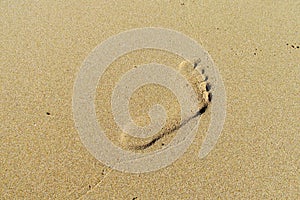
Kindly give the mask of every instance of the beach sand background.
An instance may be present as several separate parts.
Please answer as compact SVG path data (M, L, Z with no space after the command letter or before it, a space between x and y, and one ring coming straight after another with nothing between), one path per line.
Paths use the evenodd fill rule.
M77 1L1 1L0 11L1 27L0 43L1 53L1 94L0 199L171 199L299 199L300 188L299 163L300 152L299 148L300 88L300 1L162 1ZM205 159L198 159L198 153L210 121L210 110L203 114L195 140L184 155L171 165L158 171L142 174L133 174L116 171L104 165L93 157L82 144L74 124L72 109L73 86L83 61L96 46L111 36L130 29L145 27L159 27L171 29L181 32L194 39L208 51L219 70L224 82L227 98L227 114L222 134L215 147ZM113 121L109 105L110 92L113 85L123 73L139 64L155 61L177 68L182 59L166 52L155 50L143 50L125 55L114 62L99 83L96 98L97 116L99 123L112 132L108 137L116 144L125 148L132 141L121 134ZM145 125L150 122L146 110L154 103L162 103L170 115L170 120L178 119L180 107L172 93L166 89L151 84L140 89L132 96L130 110L132 117L140 125ZM174 137L171 135L163 140L167 143ZM161 148L159 143L150 150ZM133 141L139 143L144 141Z

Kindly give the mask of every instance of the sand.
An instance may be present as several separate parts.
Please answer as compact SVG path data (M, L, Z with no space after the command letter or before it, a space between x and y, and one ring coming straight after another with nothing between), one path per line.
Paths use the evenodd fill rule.
M270 1L241 1L236 2L228 1L139 1L78 1L71 2L61 1L38 1L14 2L2 1L0 5L1 9L1 94L0 199L207 199L299 199L299 150L300 86L300 19L299 15L300 5L297 1L284 2ZM203 159L199 159L198 153L209 126L211 113L210 106L203 115L193 143L182 156L171 165L154 172L135 174L121 172L108 167L100 162L89 153L81 141L73 119L72 102L74 83L84 60L96 46L111 36L130 29L144 27L162 27L178 31L194 39L210 54L221 74L226 90L226 118L222 133L214 149ZM115 84L125 72L144 63L157 61L178 70L183 59L170 53L157 50L145 50L131 53L123 56L110 65L104 76L99 82L95 100L97 121L109 132L107 136L116 145L128 150L133 146L147 144L151 139L142 140L128 137L114 123L110 105L111 92ZM148 110L153 104L162 103L168 115L166 124L178 126L175 121L180 119L180 106L174 95L168 89L155 85L148 85L135 92L131 98L130 113L135 122L141 126L149 124ZM176 131L145 150L132 149L141 153L161 149L175 137Z

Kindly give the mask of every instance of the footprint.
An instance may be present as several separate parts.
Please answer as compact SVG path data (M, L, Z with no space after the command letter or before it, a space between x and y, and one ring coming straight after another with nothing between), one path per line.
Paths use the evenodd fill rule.
M209 77L205 76L205 70L202 70L202 74L196 69L199 65L199 63L195 63L194 65L187 61L184 61L179 64L179 73L181 73L188 81L191 84L197 95L198 100L199 104L198 103L199 108L198 112L191 116L187 119L184 120L180 123L177 121L172 124L168 124L163 128L161 133L157 135L148 142L141 145L136 145L131 148L133 150L143 150L147 149L155 144L160 140L169 135L175 132L180 128L186 124L192 119L201 115L205 112L211 101L212 95L210 91L211 87L211 86L208 82L208 78ZM162 143L163 145L164 147L164 143Z

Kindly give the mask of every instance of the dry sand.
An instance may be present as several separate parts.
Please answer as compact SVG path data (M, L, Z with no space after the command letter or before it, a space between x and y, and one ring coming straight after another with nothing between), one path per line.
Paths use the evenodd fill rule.
M1 94L0 199L186 199L299 199L299 162L300 104L299 98L300 90L300 5L299 1L250 1L242 0L237 2L229 1L152 1L147 3L143 1L57 1L1 1L0 5L1 33L0 37L1 63ZM210 122L210 110L204 113L194 141L186 153L171 165L158 171L142 174L132 174L119 172L107 167L93 157L82 144L74 124L72 113L72 99L74 82L84 59L98 44L113 35L129 29L142 27L162 27L179 31L194 39L206 49L212 57L221 74L225 85L227 97L227 114L222 134L212 152L204 159L198 159L198 152ZM143 144L148 141L135 141L122 133L114 123L110 110L110 96L114 85L123 73L137 65L155 60L177 69L183 59L169 53L155 50L133 52L118 59L108 69L105 76L99 82L96 99L97 115L100 124L111 133L107 135L114 143L126 149L131 144ZM180 107L173 94L165 88L154 85L149 85L139 89L131 98L130 111L135 122L142 126L150 122L146 111L155 103L160 103L165 106L169 117L166 124L172 124L180 118L179 113ZM174 134L170 135L146 151L152 151L161 147L162 142L169 143Z

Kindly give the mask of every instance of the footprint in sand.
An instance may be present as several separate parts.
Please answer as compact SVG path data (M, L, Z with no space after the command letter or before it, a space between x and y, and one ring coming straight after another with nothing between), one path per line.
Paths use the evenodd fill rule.
M211 101L212 97L211 90L210 92L211 87L208 81L208 77L205 74L203 69L200 74L196 68L200 65L197 63L192 64L188 61L184 61L179 64L179 73L185 77L192 86L194 90L197 95L199 111L185 120L180 123L177 119L171 124L167 124L163 127L161 133L157 134L149 141L129 147L129 149L134 150L145 150L155 145L158 141L175 132L179 129L186 124L192 119L201 115L205 112ZM131 139L123 132L120 137L120 143L124 145L121 146L127 146L128 142ZM162 146L164 146L164 142L162 142Z

